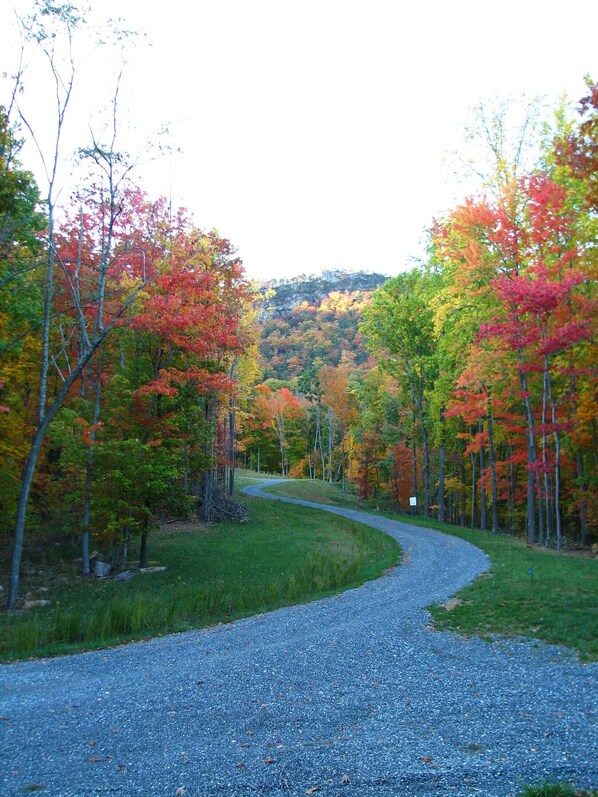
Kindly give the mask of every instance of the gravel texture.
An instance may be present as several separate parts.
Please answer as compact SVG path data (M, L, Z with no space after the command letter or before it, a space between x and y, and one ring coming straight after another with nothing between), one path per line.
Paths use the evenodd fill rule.
M7 796L35 792L59 797L109 794L151 797L238 797L251 795L372 797L426 795L504 797L515 794L522 784L547 780L575 782L579 787L598 787L598 751L595 716L598 664L582 665L568 651L527 640L490 643L432 631L424 606L443 601L489 567L485 554L464 541L429 530L351 510L320 507L369 524L396 537L404 548L404 562L389 575L333 598L281 610L221 626L97 652L0 666L0 793Z

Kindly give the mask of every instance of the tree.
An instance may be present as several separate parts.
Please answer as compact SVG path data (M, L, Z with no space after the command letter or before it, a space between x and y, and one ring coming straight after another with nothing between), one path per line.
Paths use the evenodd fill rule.
M579 114L581 118L577 129L558 135L552 143L557 164L566 166L573 175L584 183L585 191L585 202L588 209L595 212L598 208L598 86L588 75L585 82L589 93L579 101Z
M503 186L495 202L471 200L455 211L435 233L435 241L457 298L445 297L445 310L462 315L464 300L469 308L465 322L452 329L466 330L472 353L464 357L460 384L478 394L486 409L480 411L477 422L487 421L484 443L489 446L494 528L496 524L496 505L498 494L494 448L494 406L502 405L501 414L506 413L505 390L522 403L526 444L527 512L528 538L535 542L538 530L541 541L550 536L551 519L554 514L560 541L560 433L568 427L556 405L564 406L567 389L559 363L559 353L568 352L592 335L584 251L581 246L585 221L570 191L554 182L546 173L538 172ZM555 400L554 391L556 384L562 385L561 399ZM518 391L507 375L516 375L519 385ZM554 495L548 477L552 471L555 476ZM554 438L554 453L548 446L548 435Z
M337 367L326 365L322 366L319 376L322 393L322 403L328 407L329 463L329 481L333 482L334 418L338 429L338 437L340 445L339 470L344 482L345 466L345 438L349 427L356 417L356 403L350 388L351 362L346 356Z
M275 431L280 453L280 467L282 477L288 474L287 450L289 442L289 425L303 417L304 410L296 396L287 387L282 387L273 392L267 384L263 384L257 387L258 398L256 404L256 414L263 419L262 424L263 428L271 427Z
M0 503L7 512L13 509L18 492L16 472L24 461L26 444L34 419L31 396L34 392L39 351L38 341L27 332L40 321L41 293L37 270L41 249L40 234L45 226L45 218L39 207L39 191L33 175L21 167L19 155L23 143L11 126L5 109L0 106L0 308L0 369L3 393L0 420L0 449L3 465L0 483Z
M118 198L130 170L130 164L116 149L117 119L116 115L118 91L114 95L112 124L107 144L95 140L83 155L98 168L105 181L99 191L98 202L102 215L102 226L97 232L97 266L91 274L78 259L73 265L59 258L56 228L56 201L58 173L61 157L61 144L75 81L75 63L72 50L73 38L84 19L70 3L52 5L46 0L40 1L32 18L27 22L27 33L46 58L54 88L56 132L53 144L48 153L38 141L27 116L21 111L21 117L32 138L36 142L46 175L45 203L48 223L45 239L45 269L41 326L41 361L38 394L38 422L32 438L22 476L16 515L14 542L7 606L14 609L18 594L19 576L29 494L36 466L48 428L73 386L111 331L127 311L150 277L133 275L122 292L119 306L107 316L106 295L108 282L114 281L124 288L126 283L122 275L115 277L110 271L114 227L120 210ZM55 269L60 269L73 311L73 326L69 335L78 335L78 348L74 362L69 359L67 373L60 372L61 386L53 397L48 396L49 370L56 362L56 355L51 349L55 330L58 342L58 356L65 354L65 336L60 324L65 315L56 310ZM92 284L92 293L84 298L85 292Z
M434 279L415 269L391 279L374 293L371 306L366 309L362 329L368 340L373 352L381 358L385 369L399 380L410 401L414 419L412 435L420 437L423 457L424 496L424 514L429 515L431 504L431 481L429 423L429 394L436 377L433 313L430 300L434 290Z

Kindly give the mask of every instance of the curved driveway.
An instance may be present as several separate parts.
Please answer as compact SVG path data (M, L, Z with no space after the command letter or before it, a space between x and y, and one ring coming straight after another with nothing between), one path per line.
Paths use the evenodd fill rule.
M566 651L529 642L492 643L431 631L424 606L447 598L489 566L483 552L454 537L355 511L325 506L319 507L367 523L396 537L406 552L403 564L387 576L330 599L284 609L214 628L166 637L109 650L1 666L0 671L0 794L13 796L37 791L55 797L85 797L98 794L149 797L239 797L247 795L345 795L349 797L407 797L415 795L506 797L515 794L520 783L562 779L598 788L598 758L595 717L598 665L580 665Z

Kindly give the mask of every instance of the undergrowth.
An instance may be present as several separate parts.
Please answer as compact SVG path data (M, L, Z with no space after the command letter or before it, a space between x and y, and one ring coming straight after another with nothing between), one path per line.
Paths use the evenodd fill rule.
M70 563L54 564L54 577L44 593L52 606L0 615L0 656L4 660L104 647L124 641L202 627L296 603L306 602L373 579L399 560L399 545L385 535L356 523L301 507L286 506L258 499L246 499L250 507L250 522L205 526L198 525L192 530L163 532L151 541L152 564L164 565L167 571L134 576L127 581L83 579L75 574Z

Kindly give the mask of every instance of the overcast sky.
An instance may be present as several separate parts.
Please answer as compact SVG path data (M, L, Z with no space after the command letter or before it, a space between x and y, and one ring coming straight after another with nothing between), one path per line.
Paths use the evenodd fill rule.
M199 227L216 228L237 247L250 277L278 278L330 268L367 269L394 275L420 253L424 228L468 189L449 178L446 156L460 145L469 105L497 95L546 95L552 103L564 91L576 102L584 93L583 74L598 76L598 3L582 0L563 2L527 0L422 0L418 3L387 0L193 0L91 0L92 12L123 17L130 28L144 30L152 47L139 46L128 58L121 95L127 112L142 139L167 124L171 140L182 150L141 169L138 180L151 196L172 194L173 203L190 208ZM102 94L102 75L114 75L110 64L100 70L96 62L82 73L72 110L84 128ZM4 0L0 5L0 73L13 69L11 44L15 42L11 5L21 11L31 7L29 2ZM29 102L41 107L41 82L33 69L26 81Z

